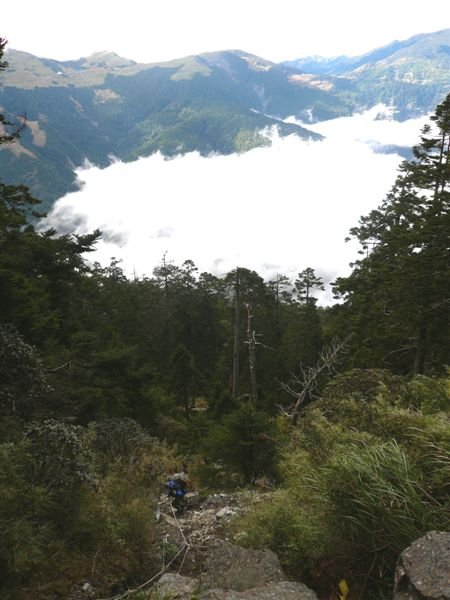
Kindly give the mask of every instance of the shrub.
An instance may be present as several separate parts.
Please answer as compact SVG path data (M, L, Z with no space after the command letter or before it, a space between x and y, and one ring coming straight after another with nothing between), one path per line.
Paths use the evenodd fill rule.
M14 326L7 324L0 324L0 417L7 416L18 416L22 418L29 418L37 402L45 393L48 389L43 364L35 348L26 343Z
M431 414L441 411L449 411L450 407L450 388L449 384L450 380L432 378L421 375L417 375L409 382L408 389L408 398L409 406L418 409L427 414Z
M59 595L65 598L73 583L87 578L107 596L113 586L123 587L158 570L159 559L154 529L156 501L159 495L160 476L164 469L165 449L133 422L93 424L88 430L51 420L29 425L19 442L0 445L0 567L2 574L2 597L17 600L32 597L38 600Z
M61 567L64 562L62 558L67 550L67 545L78 524L81 498L87 481L87 470L80 457L79 429L49 420L42 423L34 423L27 428L21 441L14 444L0 444L0 534L2 541L0 556L4 585L13 592L13 597L21 597L14 587L32 581L37 585L53 572L55 560Z
M263 475L271 475L275 474L276 454L276 429L274 423L265 413L254 410L249 404L244 404L239 408L225 416L220 424L213 426L205 443L207 456L214 461L219 461L233 471L237 472L246 483L252 483L259 477Z
M323 393L323 398L326 400L338 401L351 399L366 403L371 403L381 396L388 396L393 403L403 396L407 385L405 379L399 376L394 375L387 370L379 369L353 369L338 375L328 383Z
M135 475L144 465L147 472L147 481L151 482L160 477L162 470L162 463L160 459L152 463L145 458L163 456L161 444L155 438L151 436L134 420L127 418L120 419L107 419L89 424L85 444L100 475L106 475L111 467L134 471Z

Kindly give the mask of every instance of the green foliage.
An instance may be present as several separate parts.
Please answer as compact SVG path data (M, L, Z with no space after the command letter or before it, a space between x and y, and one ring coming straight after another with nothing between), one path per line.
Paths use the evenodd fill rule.
M349 277L337 279L336 290L346 300L342 327L353 334L353 364L357 366L374 367L380 364L391 365L399 372L428 373L442 373L448 360L448 348L443 340L448 338L449 317L448 302L450 293L448 233L450 226L450 169L449 165L450 139L450 94L436 108L435 114L431 118L432 124L424 127L419 145L414 148L414 160L403 162L396 183L380 207L361 219L359 226L350 231L359 241L366 256L355 263L353 272Z
M193 406L194 394L199 391L201 383L201 376L194 364L194 359L192 355L185 346L180 344L175 350L174 354L171 358L171 362L169 376L170 380L169 385L171 391L175 394L178 401L184 408L186 418L190 418L191 411Z
M428 377L422 375L418 375L411 380L408 385L409 394L408 399L410 405L419 409L426 414L432 414L440 411L444 411L448 410L450 399L449 377L447 380Z
M47 390L46 377L42 361L35 348L26 343L13 326L0 324L0 413L1 417L10 416L16 416L27 419L33 411L33 406Z
M149 435L138 423L131 419L109 419L91 422L88 427L88 434L85 440L86 447L92 456L97 470L101 475L105 475L112 469L125 472L131 470L142 474L148 484L158 481L162 473L161 469L162 464L160 459L153 463L149 462L146 457L155 457L160 453L170 455L169 450L161 447L157 440Z
M224 416L237 408L237 404L229 390L221 390L219 389L214 391L211 398L209 402L209 412L213 418L220 420Z
M33 483L64 488L79 487L80 482L87 478L88 472L84 464L81 448L80 431L76 426L63 423L59 421L48 419L42 422L35 421L27 426L24 433L26 446L32 458L29 476Z
M0 561L3 568L5 591L32 579L37 583L39 570L44 578L49 569L48 556L61 556L68 541L78 521L78 513L87 472L79 454L80 448L79 436L75 428L51 421L40 424L36 423L28 427L22 440L14 443L0 445L0 475L2 492L0 506L0 528L3 541Z
M157 556L151 554L155 542L153 524L156 498L159 494L159 477L163 469L161 459L164 455L163 449L134 423L117 424L115 430L118 435L117 446L108 435L115 429L112 423L92 425L90 431L54 421L45 421L28 426L21 441L0 444L0 533L3 543L0 552L0 563L2 571L2 597L20 599L32 592L21 593L21 589L33 590L33 598L46 598L51 591L65 595L74 581L84 577L94 580L97 588L108 591L109 585L153 571L157 563ZM131 434L129 441L119 435L126 430ZM107 461L109 456L108 469L100 469ZM93 431L99 434L93 441Z
M354 371L342 375L327 387L325 398L305 410L297 428L291 435L282 454L281 471L284 483L269 502L255 505L253 511L236 526L237 540L250 545L269 545L280 557L284 565L290 572L299 574L317 590L329 593L334 583L343 576L356 588L365 584L364 597L369 597L379 585L389 588L398 554L414 540L430 529L445 530L449 528L450 418L447 387L446 412L439 411L442 400L436 404L433 414L424 414L417 405L423 401L427 407L431 396L437 388L442 398L448 382L419 379L421 400L415 397L416 406L411 405L411 390L417 393L416 381L408 381L381 371Z
M311 290L315 289L324 291L323 279L315 275L314 269L308 267L298 274L298 278L295 282L295 288L296 288L299 301L308 304L316 301L311 295Z
M337 456L321 469L315 472L315 477L311 482L312 486L320 494L326 491L336 517L343 520L341 524L344 537L354 544L353 550L370 553L377 553L379 548L387 548L382 559L391 565L401 551L412 541L437 524L433 517L433 507L426 501L427 493L420 472L414 468L404 450L395 442L386 442L381 444L354 445L349 447L344 456Z
M272 421L265 413L255 410L248 404L243 404L241 407L225 416L221 423L212 427L205 443L207 456L214 460L222 462L228 468L235 471L248 483L252 483L259 477L263 475L273 476L275 472L276 456L276 430Z
M311 367L315 365L319 357L320 351L322 348L322 328L317 308L310 297L308 304L294 304L286 308L285 314L287 318L286 323L281 340L279 349L281 360L278 376L285 378L291 377L292 373L296 373L301 365L304 367Z
M262 135L256 131L248 130L241 129L236 136L235 141L235 148L238 153L243 153L257 147L262 147L270 145L270 140Z

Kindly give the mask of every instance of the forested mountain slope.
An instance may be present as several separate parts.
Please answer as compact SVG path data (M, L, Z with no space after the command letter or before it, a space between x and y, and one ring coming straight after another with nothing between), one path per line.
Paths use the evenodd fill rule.
M242 152L271 142L261 132L275 125L281 136L294 134L308 140L317 140L321 137L304 127L281 121L291 115L307 123L351 114L381 102L396 106L396 118L405 118L428 112L444 97L449 85L450 59L449 30L432 34L422 34L404 42L397 42L361 57L317 60L301 59L284 64L276 64L243 51L234 50L197 55L157 64L139 64L110 52L100 52L88 57L70 61L59 61L14 50L7 52L9 67L2 75L1 109L9 117L26 116L28 126L22 133L21 139L2 151L0 161L2 176L8 182L22 181L49 207L54 200L77 187L75 172L86 160L99 166L107 166L113 157L128 161L159 151L168 156L198 150L201 154Z
M8 181L23 180L42 200L53 200L75 187L74 169L86 160L101 166L109 165L112 155L126 161L158 151L168 155L196 150L205 155L214 152L225 154L244 151L270 142L258 132L275 125L281 135L295 134L310 140L320 139L319 135L297 125L284 123L270 115L281 117L312 110L319 119L350 113L348 105L327 91L292 80L293 69L273 64L240 51L221 52L197 56L157 65L138 65L112 54L98 54L83 60L60 63L12 51L7 55L11 69L5 75L1 103L7 115L26 114L28 126L21 139L2 153L2 171Z
M371 106L380 102L395 106L397 110L397 118L408 118L431 111L436 104L440 102L450 87L450 29L445 29L437 32L417 35L403 41L397 41L360 56L353 57L341 56L333 58L310 57L287 61L285 65L322 76L334 76L352 82L352 92L358 105Z

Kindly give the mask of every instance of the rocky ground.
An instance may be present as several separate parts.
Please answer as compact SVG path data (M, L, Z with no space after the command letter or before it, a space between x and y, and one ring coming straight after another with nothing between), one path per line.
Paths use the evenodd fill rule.
M213 494L203 498L194 493L188 495L188 509L180 514L173 510L169 501L165 496L161 497L156 516L161 556L161 571L141 588L140 600L145 597L151 600L318 600L317 595L301 583L287 580L276 555L270 549L255 549L243 548L233 543L228 528L230 521L247 510L252 502L266 500L270 492L261 491L255 493ZM415 542L401 554L397 567L394 596L395 600L450 600L450 533L431 532ZM69 600L92 600L97 597L91 585L86 581L75 589ZM134 597L135 589L107 600L115 600ZM350 600L351 596L344 593L332 596L334 600L338 597Z
M230 542L227 529L230 520L243 513L248 508L249 498L245 493L226 494L222 493L212 494L203 499L196 493L189 493L187 497L187 508L181 515L174 511L167 497L161 496L159 507L159 514L157 515L163 565L168 562L179 549L186 548L182 553L184 559L182 571L185 575L194 576L199 575L208 553L209 546L219 539ZM183 559L183 557L175 561L174 568Z
M162 544L163 564L173 561L155 586L161 597L170 597L176 600L277 600L282 598L286 600L317 600L317 596L303 584L286 580L276 555L268 549L259 550L242 548L232 543L227 532L229 521L246 510L249 504L248 494L221 494L210 495L202 501L195 495L188 495L188 508L182 515L177 515L172 509L167 499L161 498L159 518ZM257 495L256 500L263 501L269 493L262 492Z

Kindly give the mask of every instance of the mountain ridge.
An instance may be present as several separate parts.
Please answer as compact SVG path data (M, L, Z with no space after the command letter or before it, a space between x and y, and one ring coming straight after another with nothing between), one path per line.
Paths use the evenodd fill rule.
M261 132L275 126L281 136L293 134L310 141L319 140L321 136L297 124L283 122L293 115L297 122L310 123L352 114L382 103L396 107L395 119L403 119L430 112L450 88L450 30L442 30L433 34L419 34L402 42L396 41L359 57L316 60L328 73L308 71L287 63L276 63L239 49L209 52L157 63L139 63L110 51L102 51L75 60L63 61L40 57L18 50L7 50L9 69L2 75L1 109L11 121L16 115L25 114L29 125L16 143L4 148L0 160L3 179L8 183L23 182L49 206L61 195L79 188L74 170L86 160L102 168L110 164L110 155L127 162L160 151L165 157L195 151L205 156L213 153L230 154L269 144L270 140Z
M308 56L284 61L281 63L296 68L309 68L311 73L330 74L341 74L347 72L350 67L357 68L363 64L385 59L391 56L398 51L402 51L416 44L421 44L431 37L435 39L437 36L445 39L450 47L450 27L434 32L417 34L405 40L395 40L385 45L368 52L356 56L341 55L330 57L319 55Z
M121 66L111 66L105 63L105 54L95 55L93 59L63 64L16 51L8 54L11 70L5 73L1 104L8 118L25 113L30 127L22 133L20 141L6 149L1 158L2 172L7 174L11 181L22 181L49 204L66 192L77 189L75 168L86 160L98 166L108 166L111 155L125 161L152 154L158 150L167 156L198 150L201 154L242 152L271 142L260 131L275 126L281 135L295 134L304 139L318 140L323 137L298 125L275 118L314 110L318 119L351 113L350 108L325 90L317 89L307 83L291 82L288 77L296 72L287 67L279 66L242 51L225 51L200 55L153 65L123 65L123 59L112 56Z

